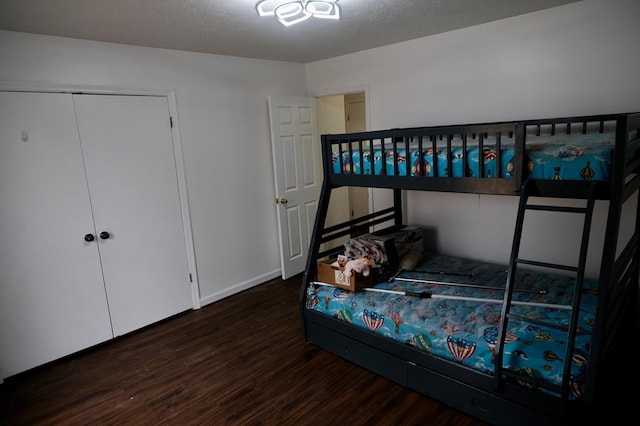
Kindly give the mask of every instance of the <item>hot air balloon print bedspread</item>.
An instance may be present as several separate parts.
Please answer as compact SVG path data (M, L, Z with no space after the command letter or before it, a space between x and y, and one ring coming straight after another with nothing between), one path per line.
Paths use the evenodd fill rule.
M403 272L404 281L380 282L374 285L375 289L398 291L390 293L367 290L352 292L315 282L310 283L307 292L306 307L377 334L449 361L490 374L494 371L501 303L495 303L496 299L502 300L506 274L505 266L478 262L435 254L426 254L422 264L416 269L433 273ZM567 334L562 328L568 326L571 313L563 307L570 306L573 295L574 278L561 275L543 274L527 270L519 272L515 301L524 302L513 309L513 313L562 327L558 329L524 322L511 321L506 336L504 367L521 374L561 386ZM590 344L592 323L595 313L597 299L596 282L587 280L584 285L576 341L571 364L571 398L581 398ZM425 291L438 295L442 298L420 298L399 293ZM412 278L424 281L447 282L451 285L407 281Z
M433 176L444 177L449 176L448 158L451 158L451 177L479 177L479 162L483 162L482 177L488 178L503 177L509 179L514 178L515 166L515 145L513 135L502 137L499 157L494 134L483 139L482 149L472 136L466 137L466 148L463 148L462 137L456 134L450 141L451 145L449 149L441 139L436 140L436 150L425 141L421 156L416 137L412 138L407 151L405 144L387 144L383 150L378 142L371 151L366 145L361 155L360 150L333 150L331 160L334 174L342 173L428 177ZM525 159L527 176L532 179L573 180L586 180L609 181L611 177L611 168L615 133L602 133L539 135L527 135Z

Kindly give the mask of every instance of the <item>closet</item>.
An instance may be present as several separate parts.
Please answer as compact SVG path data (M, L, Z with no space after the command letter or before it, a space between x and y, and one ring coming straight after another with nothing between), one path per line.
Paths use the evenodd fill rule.
M7 377L143 327L192 307L192 294L167 97L21 92L0 92L0 369L2 376Z

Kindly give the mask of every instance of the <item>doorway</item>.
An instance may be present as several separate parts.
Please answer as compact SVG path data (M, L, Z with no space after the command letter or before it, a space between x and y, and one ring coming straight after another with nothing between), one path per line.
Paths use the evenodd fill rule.
M344 95L345 121L345 129L346 133L363 132L367 130L366 120L365 95L363 91L358 93ZM362 187L348 187L350 214L351 219L363 216L369 213L369 189Z
M318 134L330 134L366 131L367 127L366 118L366 105L364 92L324 96L317 98ZM325 225L329 226L341 223L356 217L368 214L370 210L369 189L358 187L346 187L333 190L329 206ZM326 249L333 248L343 244L347 241L348 237L327 242Z

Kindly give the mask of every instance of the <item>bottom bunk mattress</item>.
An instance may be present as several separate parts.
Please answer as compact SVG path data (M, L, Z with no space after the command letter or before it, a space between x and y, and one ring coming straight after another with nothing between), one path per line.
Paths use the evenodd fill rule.
M496 348L507 270L505 266L484 263L440 255L425 253L422 263L413 271L403 273L391 282L382 281L356 292L345 290L317 281L311 281L307 289L305 308L319 312L393 340L409 345L439 357L490 375L494 373ZM541 391L556 396L560 394L549 389L560 389L562 385L563 367L576 277L554 274L548 274L520 268L517 273L511 313L531 320L523 321L511 319L507 330L503 360L504 368L546 385L540 387ZM585 280L581 297L578 325L570 370L570 399L580 399L582 395L597 299L597 284L595 280ZM431 292L432 298L415 297L411 293Z

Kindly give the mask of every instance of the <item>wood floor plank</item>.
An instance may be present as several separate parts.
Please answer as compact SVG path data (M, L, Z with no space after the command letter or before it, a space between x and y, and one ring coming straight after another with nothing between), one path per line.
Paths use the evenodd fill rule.
M379 376L302 341L298 305L300 275L284 281L277 279L82 352L6 379L0 387L0 424L7 425L330 425L343 423L353 425L444 425L479 426L485 423L393 383Z

